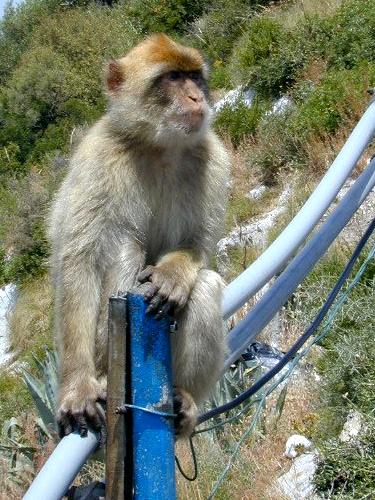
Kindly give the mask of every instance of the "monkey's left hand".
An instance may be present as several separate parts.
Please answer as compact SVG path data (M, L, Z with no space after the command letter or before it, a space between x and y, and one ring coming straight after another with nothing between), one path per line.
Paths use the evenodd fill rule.
M187 304L191 289L189 285L183 278L180 273L176 272L172 267L161 264L157 266L148 265L139 275L138 279L143 285L137 290L150 302L146 313L154 313L157 320L176 309L181 309Z

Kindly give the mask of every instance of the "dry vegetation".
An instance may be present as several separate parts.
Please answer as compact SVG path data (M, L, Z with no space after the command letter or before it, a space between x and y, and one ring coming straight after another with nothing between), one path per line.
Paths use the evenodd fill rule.
M375 83L372 41L374 37L369 20L374 10L369 1L305 0L274 2L254 2L254 10L241 0L215 0L203 15L200 2L189 13L183 0L162 9L151 0L146 6L134 0L128 3L128 14L117 15L122 6L121 2L112 10L90 3L86 6L63 8L46 0L27 0L20 16L8 16L0 38L0 53L8 54L0 62L0 117L6 125L0 133L0 283L17 282L19 296L10 321L11 345L19 361L33 372L33 357L42 358L47 346L51 346L51 294L45 270L48 251L45 243L43 217L49 198L63 174L71 129L90 123L103 110L99 79L84 65L80 73L82 57L79 48L84 42L85 52L98 69L110 52L107 36L119 37L114 50L120 52L123 39L127 44L149 30L163 30L187 38L205 52L212 63L215 98L223 97L225 90L242 82L258 85L261 96L258 109L250 112L242 107L225 111L220 120L219 131L232 153L233 169L227 218L227 231L256 219L274 207L280 194L287 185L293 185L293 192L286 204L286 209L268 235L268 243L274 239L297 212L327 169L365 109L368 101L367 88ZM276 425L268 419L275 407L278 393L269 398L266 412L255 433L245 440L225 482L216 495L218 499L283 500L282 493L275 488L276 479L290 468L290 461L283 456L286 439L293 433L301 433L324 445L332 435L323 429L329 419L342 425L349 407L356 406L366 414L367 406L355 399L357 394L346 381L362 372L353 353L354 375L345 362L350 343L355 345L357 332L364 352L372 352L365 335L370 319L357 318L359 302L363 312L374 308L367 288L351 305L351 317L342 316L336 327L337 345L328 344L314 349L289 382L284 409ZM52 439L40 444L31 410L31 400L24 396L25 389L16 368L7 368L0 371L0 416L5 422L14 413L22 430L22 442L34 450L34 464L23 468L20 478L15 482L8 461L0 461L0 500L20 497L54 447ZM353 242L343 244L341 240L332 250L320 268L300 287L274 323L267 327L259 339L285 350L296 340L316 311L348 256ZM249 416L237 424L227 426L219 433L195 438L200 477L193 483L186 482L177 472L179 499L206 499L229 458L234 446L251 421ZM255 259L263 249L245 246L230 249L227 279L231 280ZM103 463L90 460L75 483L82 484L103 477ZM273 101L283 94L293 99L294 107L279 115L266 115ZM328 448L327 455L331 469L323 470L327 485L333 489L338 461ZM368 494L369 479L362 474L345 498L356 498L356 490ZM185 471L191 471L191 456L187 446L179 445L177 451ZM312 367L316 365L327 379L323 390L317 391ZM260 184L266 184L266 191L259 200L248 199L247 193ZM235 321L239 320L257 299L257 295L236 314ZM37 87L46 60L50 66L42 88ZM327 359L333 355L340 361L334 369ZM86 7L95 23L87 27ZM344 391L354 402L342 403ZM13 101L21 108L16 112L9 106ZM359 166L360 171L369 158L366 154ZM92 30L98 30L98 39L93 41ZM235 79L226 68L235 68ZM363 38L351 40L358 31ZM366 404L370 406L371 398L366 392ZM364 356L362 365L373 362ZM24 107L31 107L26 117ZM78 26L83 30L81 41Z

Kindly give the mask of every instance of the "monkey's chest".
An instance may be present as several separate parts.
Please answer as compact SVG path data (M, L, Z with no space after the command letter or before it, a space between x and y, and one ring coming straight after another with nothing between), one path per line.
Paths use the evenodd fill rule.
M151 207L146 230L146 253L148 262L153 262L162 254L177 248L191 245L198 230L198 226L199 216L189 202L188 196L177 189L177 193L169 193L169 196L160 196Z

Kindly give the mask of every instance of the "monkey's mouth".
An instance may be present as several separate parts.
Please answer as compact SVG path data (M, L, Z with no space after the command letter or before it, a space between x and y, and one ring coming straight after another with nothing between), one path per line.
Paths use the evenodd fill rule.
M190 111L192 112L175 113L169 116L168 122L175 128L183 131L187 134L198 132L203 126L205 119L205 115L203 111Z

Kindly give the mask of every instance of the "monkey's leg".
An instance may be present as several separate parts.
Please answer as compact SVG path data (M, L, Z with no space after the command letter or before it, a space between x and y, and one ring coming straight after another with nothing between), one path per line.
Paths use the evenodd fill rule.
M209 393L216 383L223 365L225 350L225 327L221 311L221 299L224 283L221 277L215 272L203 269L199 271L197 280L186 306L176 317L178 324L178 331L171 334L173 360L174 382L178 392L177 403L177 409L181 408L183 415L178 417L181 428L177 428L177 435L188 436L192 431L196 422L197 410L195 403L201 402Z
M60 274L60 281L56 288L55 307L57 344L59 353L59 369L60 373L59 396L59 407L57 413L57 419L61 435L69 434L77 425L81 435L86 435L88 423L97 428L101 426L101 415L96 406L96 402L102 398L102 393L100 385L96 377L94 357L96 320L99 308L100 278L92 267L76 259L68 260Z
M101 298L100 313L99 313L96 337L96 367L99 379L103 388L104 393L106 393L107 363L108 314L108 302L110 296L119 292L127 292L133 289L140 271L144 268L145 256L138 243L130 241L124 241L120 251L107 272L105 278Z

